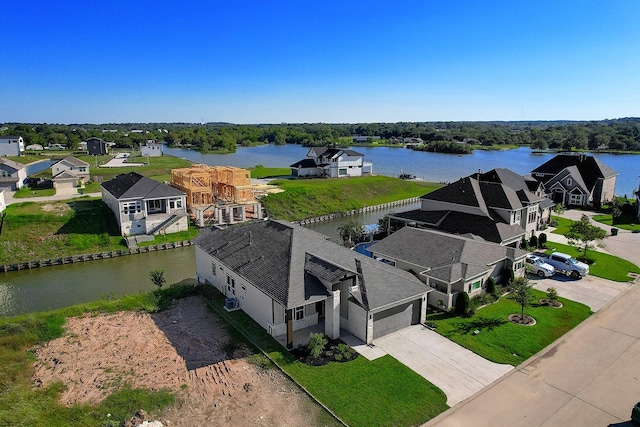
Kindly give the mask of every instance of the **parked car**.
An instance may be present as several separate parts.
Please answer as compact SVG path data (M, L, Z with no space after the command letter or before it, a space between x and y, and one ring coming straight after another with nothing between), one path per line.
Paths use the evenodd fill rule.
M576 279L583 277L589 274L589 266L586 264L577 260L569 255L558 252L553 252L547 258L543 258L543 260L554 267L556 271Z
M542 278L547 277L553 276L555 272L555 268L544 260L538 256L534 255L527 255L525 262L525 267L527 271L538 276Z

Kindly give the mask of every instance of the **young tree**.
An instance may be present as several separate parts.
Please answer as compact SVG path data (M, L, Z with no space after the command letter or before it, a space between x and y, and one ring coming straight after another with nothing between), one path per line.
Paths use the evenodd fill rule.
M591 242L598 240L602 240L606 235L606 231L592 224L591 223L588 216L583 214L580 220L572 223L569 228L569 232L565 234L565 237L570 240L575 241L584 245L584 256L586 257L588 248L592 247Z
M364 226L356 220L351 220L346 223L338 228L339 235L342 241L345 246L351 247L360 242L364 239L365 231Z
M551 304L555 304L556 303L558 298L558 294L556 289L552 287L551 287L547 289L547 297Z
M556 222L559 221L559 217L565 212L565 208L563 204L559 203L554 206L553 211L556 215Z
M512 287L511 295L515 302L521 306L521 319L524 320L524 308L530 306L531 292L531 288L526 277L518 277L513 280L511 287Z
M157 286L160 289L166 282L166 278L164 277L164 273L162 269L157 269L149 272L149 277L153 284Z

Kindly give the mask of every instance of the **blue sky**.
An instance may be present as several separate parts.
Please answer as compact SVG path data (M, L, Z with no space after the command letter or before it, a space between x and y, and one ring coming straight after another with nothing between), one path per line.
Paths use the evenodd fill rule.
M239 123L324 122L328 123L489 120L592 120L640 116L640 0L565 1L332 1L148 0L70 1L20 0L3 5L0 44L3 60L0 77L0 122L93 123L144 122L228 122Z

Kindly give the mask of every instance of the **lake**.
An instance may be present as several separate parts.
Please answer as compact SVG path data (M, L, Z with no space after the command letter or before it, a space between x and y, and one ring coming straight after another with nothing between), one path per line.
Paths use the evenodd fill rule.
M353 147L354 150L364 154L366 160L373 163L374 174L397 176L402 172L414 175L426 181L446 183L453 182L478 171L485 172L495 168L507 168L521 175L529 174L532 170L553 157L553 153L536 154L526 147L510 150L476 150L471 154L463 155L423 152L402 148L380 147ZM202 154L192 150L164 147L164 153L207 165L230 166L246 168L261 164L267 167L286 167L305 157L309 148L298 145L288 144L283 146L269 145L250 147L238 147L236 153L228 154ZM618 172L616 194L631 196L638 188L638 180L640 173L640 155L626 154L593 153L593 156Z

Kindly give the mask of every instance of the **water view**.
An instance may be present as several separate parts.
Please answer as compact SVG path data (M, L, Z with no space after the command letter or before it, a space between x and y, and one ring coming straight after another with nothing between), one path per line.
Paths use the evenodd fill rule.
M510 150L476 150L471 154L463 155L423 152L402 148L376 147L353 147L353 149L365 155L365 160L373 162L374 174L396 176L403 172L414 175L426 181L435 182L452 182L478 171L484 172L496 168L507 168L523 176L553 157L554 153L535 154L527 147ZM226 165L246 168L261 164L268 167L285 167L305 157L309 148L298 145L289 144L281 146L269 145L250 147L238 147L236 153L228 154L202 154L192 150L164 147L165 153L199 163L210 165ZM640 171L640 155L596 153L593 156L618 172L616 194L630 196L637 190Z

